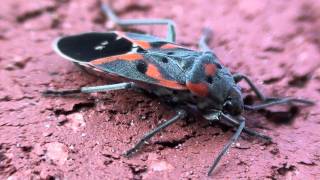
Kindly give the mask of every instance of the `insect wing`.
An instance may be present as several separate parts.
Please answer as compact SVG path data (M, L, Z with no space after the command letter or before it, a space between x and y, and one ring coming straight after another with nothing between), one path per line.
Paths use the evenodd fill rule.
M127 40L128 39L121 38L115 33L111 32L109 33L89 32L91 33L86 33L70 36L63 37L56 40L53 45L56 52L66 58L72 61L83 63L89 62L96 59L117 55L124 54L130 52L132 49L133 43Z
M54 45L54 49L61 55L66 58L81 65L92 67L100 70L106 72L118 75L125 78L133 80L140 81L151 84L155 84L173 89L177 89L181 90L187 87L180 82L176 81L174 77L165 76L165 70L157 64L151 62L155 62L154 57L146 55L146 53L138 53L136 48L140 47L129 39L119 35L119 34L113 32L107 33L101 33L93 32L91 33L87 33L71 36L64 37L57 40ZM145 44L150 43L146 41Z
M187 49L187 48L180 46L174 43L168 42L165 40L152 35L135 33L128 32L124 33L120 32L116 32L120 35L121 35L129 40L138 46L146 50L155 49L160 49L167 50L172 49L170 50L177 49Z

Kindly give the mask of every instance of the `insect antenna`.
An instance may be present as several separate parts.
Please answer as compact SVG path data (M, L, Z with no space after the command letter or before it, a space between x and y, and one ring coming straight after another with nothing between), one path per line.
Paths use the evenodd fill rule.
M292 104L294 103L303 105L308 106L314 105L315 103L311 101L307 100L292 98L272 98L261 104L255 105L244 105L244 109L253 111L263 109L267 107L283 104Z

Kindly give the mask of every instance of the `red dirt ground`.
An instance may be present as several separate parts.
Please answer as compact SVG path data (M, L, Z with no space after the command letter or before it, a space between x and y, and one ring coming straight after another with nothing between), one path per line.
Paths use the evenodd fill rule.
M0 175L0 179L24 179L29 178L44 179L206 179L208 168L217 154L233 133L232 129L219 125L208 125L208 122L200 119L192 122L182 121L168 128L153 139L140 153L129 159L122 157L122 153L129 148L146 132L163 120L171 116L173 112L159 101L131 91L124 91L67 97L43 97L40 92L48 88L70 88L88 85L104 85L105 80L89 75L54 53L51 47L52 41L61 35L72 34L88 31L103 31L112 25L100 14L98 1L79 0L75 1L59 0L26 1L22 0L2 0L0 10ZM178 24L177 42L190 47L195 47L203 26L214 29L215 37L211 45L223 63L229 67L232 72L241 72L250 76L266 94L274 96L292 96L320 101L320 4L318 0L266 1L243 0L217 1L204 0L190 1L175 0L167 1L137 1L122 0L121 2L115 1L112 5L119 16L126 18L140 18L144 17L171 18ZM319 105L307 108L274 108L255 113L246 114L248 126L273 138L274 143L268 145L257 139L244 135L223 159L214 175L215 179L320 179L320 116ZM164 27L143 28L143 31L163 36L166 32ZM243 83L245 94L251 93Z

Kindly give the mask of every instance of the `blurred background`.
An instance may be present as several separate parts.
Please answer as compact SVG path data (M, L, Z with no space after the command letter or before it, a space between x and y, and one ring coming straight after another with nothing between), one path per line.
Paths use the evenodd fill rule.
M193 123L183 122L176 124L153 139L143 151L129 160L120 155L130 147L147 131L173 114L169 109L158 100L130 91L105 93L65 98L43 98L40 91L50 88L69 88L91 85L105 84L105 80L86 73L54 53L51 47L53 40L60 36L92 31L123 30L105 18L100 9L101 2L109 4L121 18L166 18L174 20L177 26L177 43L195 49L203 27L213 28L214 38L210 45L223 63L233 72L239 72L249 75L265 93L274 96L293 96L318 101L320 96L320 0L293 0L289 1L269 0L200 0L194 1L172 0L155 1L145 0L136 1L130 0L105 1L89 0L46 0L36 1L14 0L2 0L0 9L0 179L164 179L204 179L212 160L233 133L232 129L219 125L209 125L206 121L198 119ZM247 113L248 126L273 138L275 143L265 144L254 138L244 137L234 146L223 160L214 177L219 179L319 179L320 149L320 114L318 105L309 108L281 107L265 110L255 114ZM131 27L127 30L147 33L164 37L167 29L161 26L144 27ZM248 100L251 94L245 84L241 84Z

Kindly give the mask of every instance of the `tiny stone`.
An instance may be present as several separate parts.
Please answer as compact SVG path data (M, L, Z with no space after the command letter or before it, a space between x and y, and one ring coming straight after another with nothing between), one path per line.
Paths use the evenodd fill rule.
M44 132L43 135L44 137L48 137L52 135L54 133L50 132Z
M5 70L11 71L15 69L13 64L9 64L5 66Z
M57 122L58 126L62 126L63 125L67 122L68 122L68 120L66 116L64 115L60 115L58 118Z

